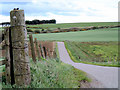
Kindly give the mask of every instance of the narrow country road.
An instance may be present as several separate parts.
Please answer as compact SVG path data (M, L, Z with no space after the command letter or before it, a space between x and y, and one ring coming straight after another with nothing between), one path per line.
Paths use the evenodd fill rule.
M62 62L69 64L75 67L76 68L81 70L92 76L101 83L104 87L105 88L118 88L118 68L116 67L108 67L102 66L92 65L80 63L76 63L72 61L64 45L64 42L57 42L58 46L59 55ZM100 87L98 85L98 88L103 88L102 86ZM120 71L120 68L119 69Z

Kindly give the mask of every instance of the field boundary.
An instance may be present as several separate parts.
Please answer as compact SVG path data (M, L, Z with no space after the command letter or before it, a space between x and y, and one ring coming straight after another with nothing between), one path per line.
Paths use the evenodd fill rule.
M28 34L29 32L30 34L33 33L37 34L42 33L55 33L66 32L70 32L83 31L91 30L100 29L112 28L116 28L120 27L120 25L115 25L111 26L112 25L108 26L95 26L83 27L79 27L81 28L77 27L65 29L60 29L60 28L53 30L45 30L43 29L42 31L38 30L33 31L29 28L40 29L42 28L40 27L27 27Z

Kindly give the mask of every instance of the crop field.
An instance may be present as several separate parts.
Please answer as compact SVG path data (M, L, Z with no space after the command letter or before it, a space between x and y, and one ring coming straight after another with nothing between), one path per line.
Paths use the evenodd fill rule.
M55 24L48 24L34 25L28 25L26 26L33 27L40 27L44 29L49 29L52 30L50 29L64 28L78 27L82 27L95 26L105 26L114 25L118 25L118 22L98 22L90 23L92 22L88 23L69 23Z
M110 28L106 29L100 29L94 30L84 31L70 32L58 33L54 33L40 34L33 34L33 37L39 39L37 40L47 41L45 40L56 41L67 41L65 40L74 41L84 42L95 41L118 41L118 28Z
M68 47L67 48L70 55L71 52L71 55L75 58L73 58L75 62L79 62L88 63L100 65L114 66L118 66L118 42L117 44L118 38L118 28L110 28L106 29L101 29L85 31L69 32L61 33L57 33L41 34L33 34L34 38L38 38L36 39L46 41L46 40L55 41L63 41L67 42ZM85 42L87 43L82 43Z
M65 42L66 47L69 53L72 58L73 61L78 62L88 62L104 65L104 64L113 65L118 65L118 42L113 42L115 41L111 42L72 42L66 41L68 42Z

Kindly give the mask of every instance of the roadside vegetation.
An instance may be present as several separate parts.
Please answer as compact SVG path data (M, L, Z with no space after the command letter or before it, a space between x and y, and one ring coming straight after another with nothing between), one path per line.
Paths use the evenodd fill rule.
M88 78L86 73L77 69L76 69L72 66L64 63L60 61L59 54L58 50L57 45L56 43L56 49L55 47L56 55L57 55L56 59L49 59L47 60L42 58L42 60L40 61L37 60L35 64L31 58L30 61L31 77L31 83L27 87L23 86L19 86L15 85L11 86L10 84L6 84L5 76L2 76L2 83L0 83L0 86L3 88L80 88L81 86L81 82L88 83L92 80ZM0 73L3 72L5 72L5 66L1 66L0 69ZM0 59L1 61L2 59L2 58Z
M31 59L30 63L31 75L32 80L31 78L31 84L26 88L79 88L80 86L80 82L85 81L83 82L88 82L91 80L87 78L86 73L84 73L84 72L74 68L73 66L66 64L63 63L59 60L55 60L55 59L53 60L47 60L37 61L35 64ZM13 88L17 88L19 87L15 85L13 86L9 85L5 85L4 81L2 84L3 89L4 88L10 88L15 87Z
M79 70L74 68L73 66L63 63L61 61L59 57L59 53L58 50L57 45L56 43L56 47L55 49L57 56L57 58L55 59L49 59L47 60L42 58L42 60L41 61L37 61L35 64L31 58L30 61L31 77L31 84L26 88L80 88L81 84L79 83L83 82L87 83L91 81L90 80L87 76L85 72ZM11 86L10 84L6 84L5 76L2 76L2 82L0 83L0 87L5 88L25 88L23 87L25 86L21 87L15 85ZM2 65L0 68L0 73L5 72L5 65ZM2 58L2 56L0 60L4 59Z
M71 58L74 62L82 63L91 64L106 66L117 66L117 67L119 66L120 68L120 62L117 61L119 61L118 54L118 42L112 41L114 42L74 42L66 41L65 44L67 50Z

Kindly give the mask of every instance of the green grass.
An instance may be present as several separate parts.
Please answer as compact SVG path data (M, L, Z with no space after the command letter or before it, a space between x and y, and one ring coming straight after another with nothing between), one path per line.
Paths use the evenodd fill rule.
M3 70L5 66L6 65L1 65L0 68L0 73L4 71ZM4 60L4 58L0 58L0 61Z
M82 63L91 64L97 65L108 66L115 66L119 67L118 66L120 67L120 65L118 63L118 42L65 42L65 45L68 52L71 58L74 62Z
M88 79L86 73L84 73L84 72L74 68L73 66L60 62L62 61L54 60L44 60L40 61L37 61L37 63L35 63L32 61L31 60L30 66L31 72L31 76L32 80L30 85L26 88L79 88L80 84L81 81L85 81L90 82L90 81L89 77ZM11 85L5 85L3 82L3 88L11 88ZM19 87L15 85L14 85L13 87Z
M58 47L58 45L56 41L56 45L55 49L57 60L60 60L59 52Z
M48 24L34 25L28 25L26 26L33 27L40 27L45 29L49 29L47 28L51 29L60 28L64 28L77 27L82 27L95 26L105 26L114 25L118 25L118 22L92 22L88 23L69 23L55 24Z
M4 58L0 58L0 61L4 60Z
M0 31L4 30L4 27L0 27Z
M83 42L94 41L118 41L118 28L111 28L107 29L99 29L95 30L83 31L72 32L54 33L40 34L33 34L33 37L39 39L37 40L41 40L45 41L43 40L48 41L46 40L55 41L66 41L64 40L75 41Z
M3 66L0 66L0 73L3 72L3 67L4 69L5 65L1 65Z

